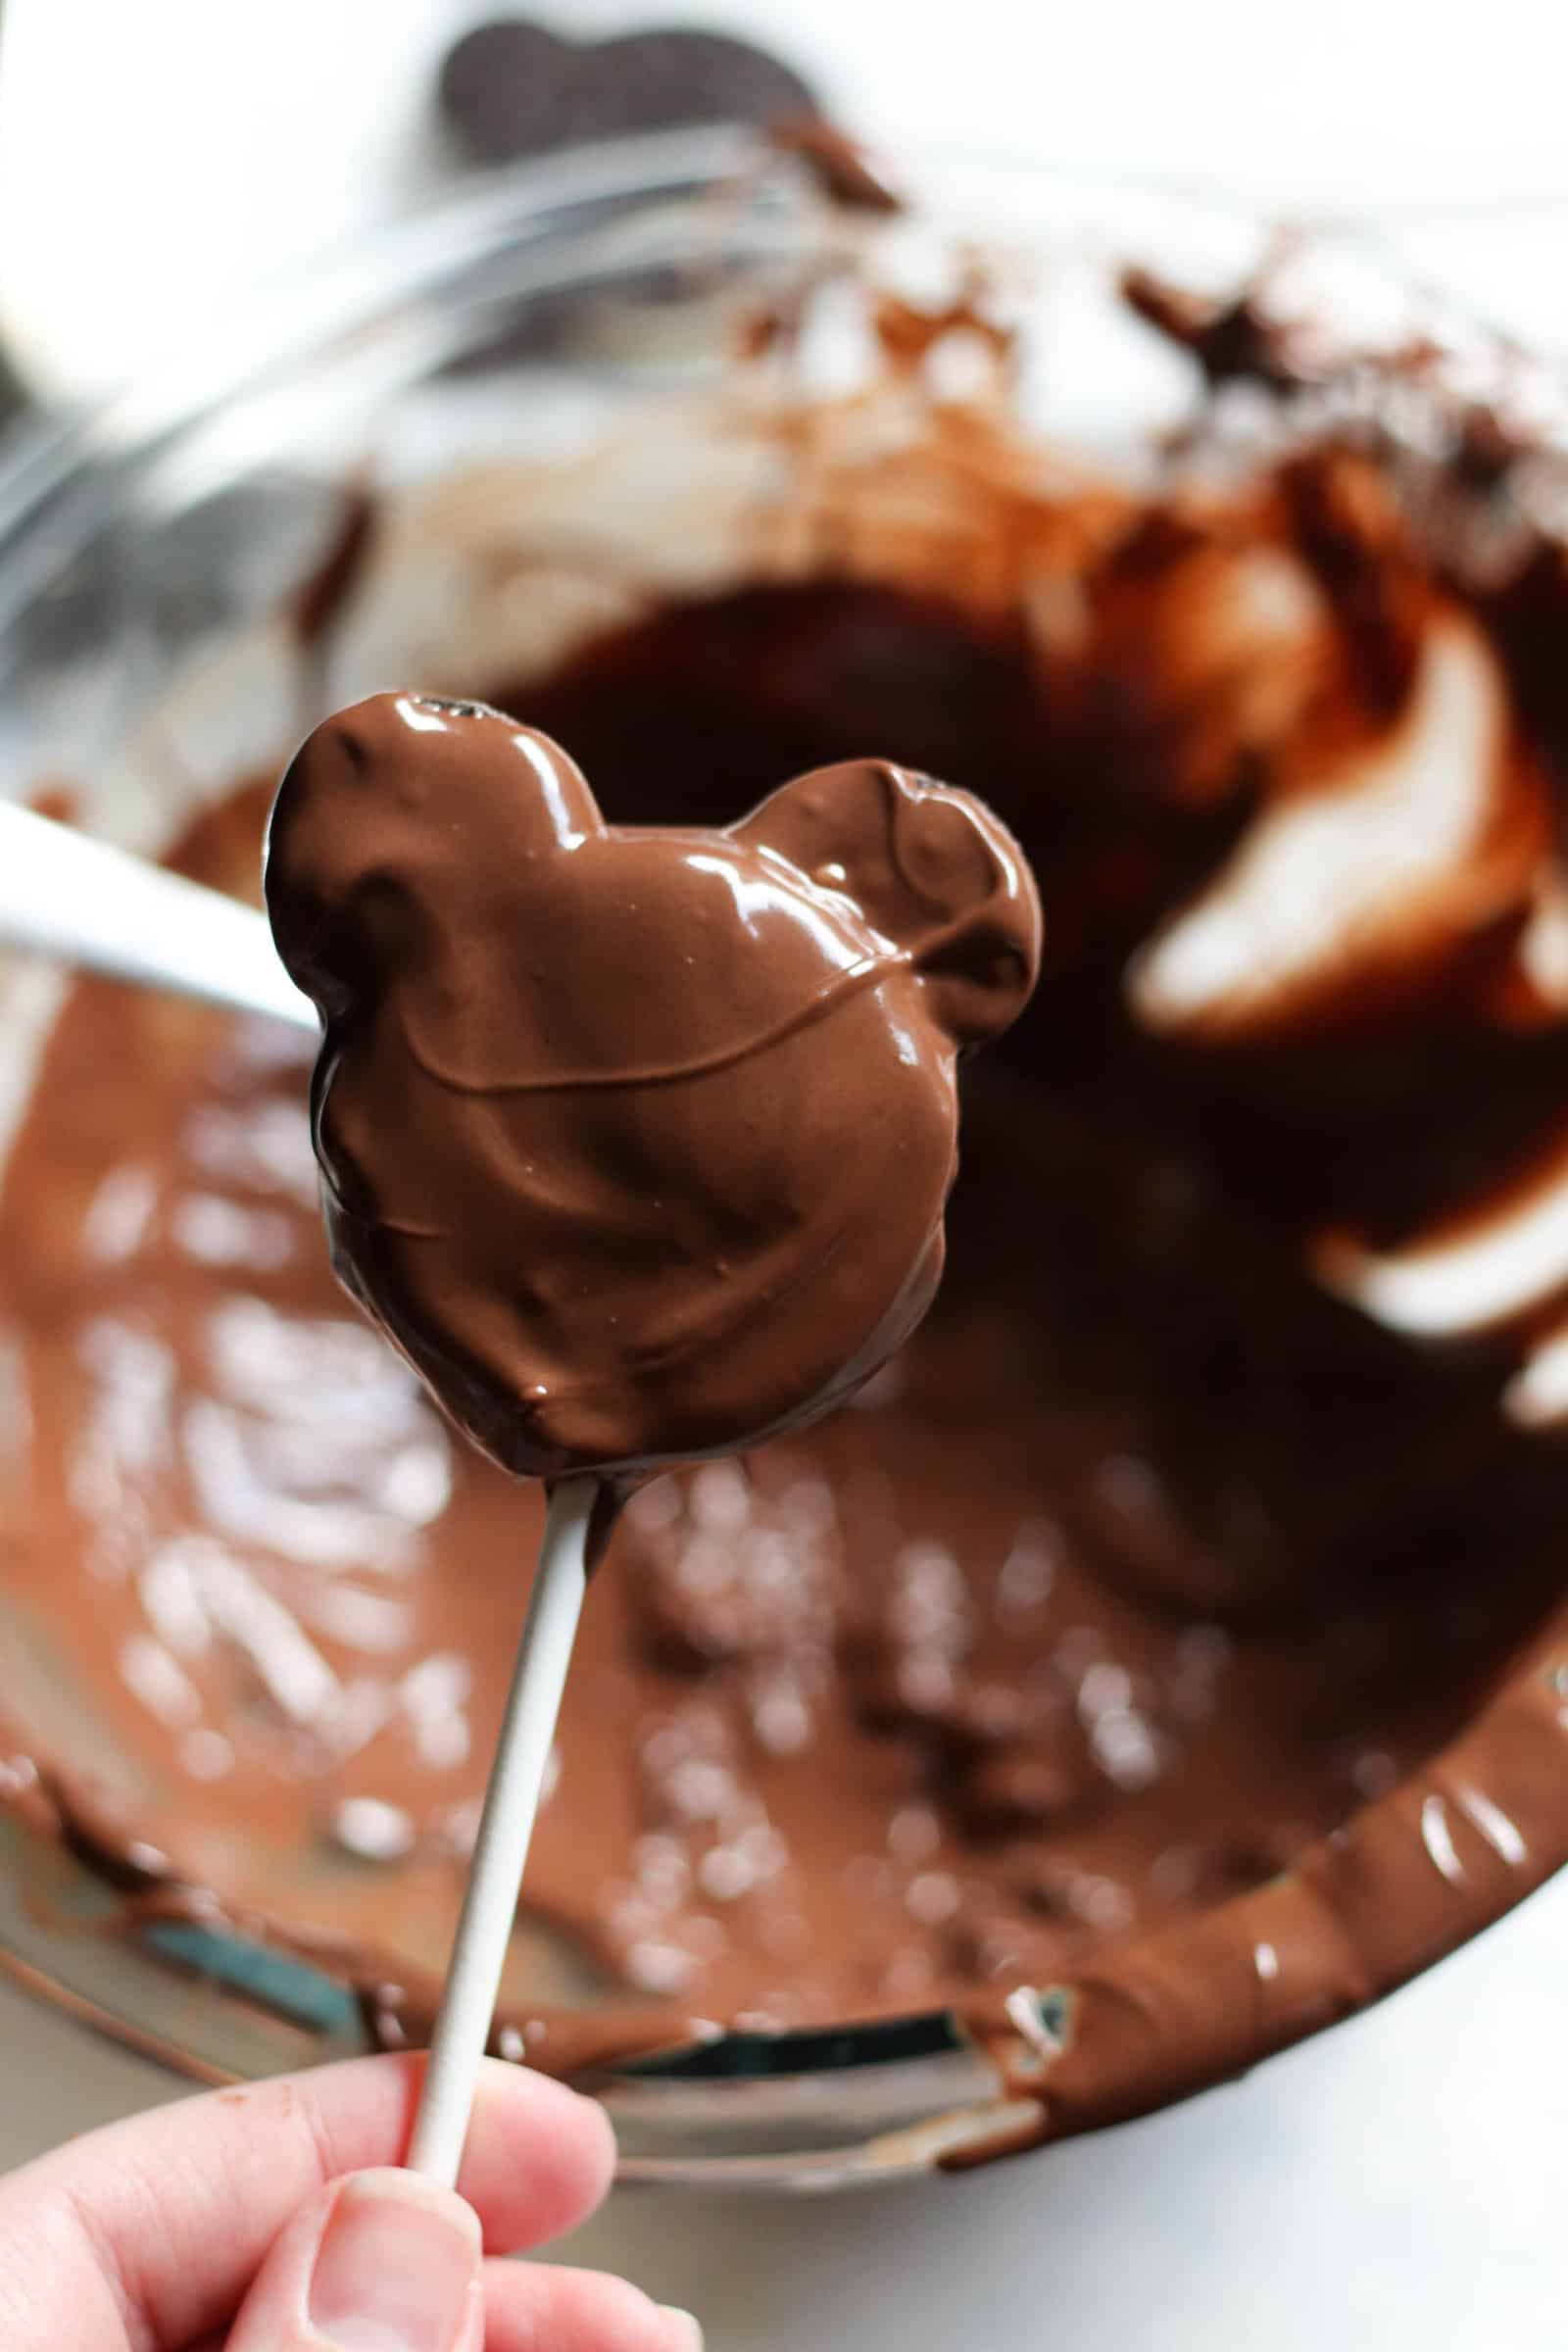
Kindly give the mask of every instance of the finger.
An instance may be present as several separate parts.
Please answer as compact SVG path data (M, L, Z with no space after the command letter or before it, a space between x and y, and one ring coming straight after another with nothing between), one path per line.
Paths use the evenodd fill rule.
M65 2320L87 2307L118 2318L120 2336L104 2332L95 2343L188 2343L229 2319L282 2226L324 2181L368 2167L396 2164L406 2149L423 2070L423 2057L393 2055L328 2066L299 2076L206 2095L98 2132L25 2168L0 2188L0 2217L15 2292L0 2281L0 2307L20 2303L30 2331L2 2337L9 2347L73 2341ZM612 2172L613 2140L603 2111L564 2086L522 2069L491 2060L482 2071L460 2185L497 2252L536 2244L581 2220L602 2199Z
M670 2306L660 2306L623 2279L584 2271L494 2261L482 2266L483 2352L703 2352L703 2332L693 2315ZM207 2337L191 2352L248 2352L253 2328L267 2352L293 2352L294 2339L280 2331L289 2313L289 2274L295 2258L293 2241L318 2242L320 2213L315 2205L286 2230L244 2307L235 2329ZM376 2176L361 2176L366 2184Z
M532 2263L488 2262L484 2267L485 2352L703 2352L703 2330L691 2313L659 2304L625 2279L592 2271Z
M626 2281L603 2274L493 2260L483 2265L482 2281L485 2311L483 2352L595 2352L595 2347L612 2346L614 2352L639 2352L651 2342L655 2352L703 2352L704 2332L693 2315L672 2306L661 2306ZM189 2352L235 2352L241 2340L224 2329L204 2339Z
M370 2170L318 2191L285 2227L261 2269L228 2338L227 2352L479 2352L485 2338L480 2229L473 2211L456 2194L399 2170Z

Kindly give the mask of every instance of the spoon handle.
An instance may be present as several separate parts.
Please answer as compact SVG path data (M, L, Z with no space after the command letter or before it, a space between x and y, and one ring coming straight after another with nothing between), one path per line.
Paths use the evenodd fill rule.
M0 944L62 958L113 977L170 990L230 1008L270 1015L315 1031L319 1025L315 1005L291 982L279 961L265 915L255 909L14 804L0 801Z

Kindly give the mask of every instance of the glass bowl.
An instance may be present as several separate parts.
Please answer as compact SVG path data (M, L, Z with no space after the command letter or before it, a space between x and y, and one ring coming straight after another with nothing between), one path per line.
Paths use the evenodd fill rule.
M637 141L509 175L392 232L206 337L189 363L80 418L38 429L0 475L0 774L13 794L67 783L75 822L149 851L240 772L274 767L318 710L408 674L455 691L506 671L517 619L413 563L402 592L323 657L285 616L342 516L345 487L365 474L411 496L466 468L525 469L530 483L609 441L623 453L605 525L612 554L635 540L659 583L679 589L731 575L740 558L734 535L664 530L716 465L703 403L728 370L738 320L786 304L868 232L823 198L808 170L736 132ZM1012 2036L980 2046L946 2010L795 2033L726 2033L585 2077L615 2116L623 2179L775 2188L835 2186L971 2162L1032 2138L1083 2012L1129 1995L1067 1984L1018 1992ZM0 1956L18 1978L96 2025L203 2081L259 2075L373 2046L364 2007L322 1943L134 1902L85 1834L64 1839L40 1825L27 1767L0 1783ZM1070 259L1049 283L1042 414L1055 435L1105 452L1151 451L1189 396L1165 363L1105 336L1085 280L1131 256L1186 285L1239 285L1271 243L1266 224L1138 187L967 168L929 171L923 189L951 252L972 231L1027 270L1044 255ZM1169 2096L1222 2078L1395 1984L1523 1894L1568 1855L1567 1777L1551 1847L1494 1855L1464 1916L1393 1922L1369 1972L1328 1971L1296 2015L1238 2000L1224 2034L1198 2037L1180 2001L1147 2027L1184 2054L1168 2071ZM0 1601L0 1721L26 1738L103 1748L65 1660L41 1661ZM6 977L0 1144L9 1140L58 987L35 967ZM1554 1621L1493 1707L1555 1725L1568 1681L1568 1619ZM1336 1833L1350 1860L1388 1838L1433 1838L1428 1796L1396 1790ZM1111 2120L1140 2106L1140 2027L1113 2091L1075 2108L1066 2065L1061 2131ZM1377 261L1346 242L1333 259L1346 288L1391 294ZM520 1928L514 1965L524 1976L557 1966L547 1936ZM22 1411L7 1416L6 1476L27 1442ZM1542 1770L1535 1731L1511 1750L1521 1774ZM1261 1972L1268 1949L1266 1887L1252 1943ZM1506 1820L1510 1793L1494 1776L1484 1801ZM1192 1968L1207 1967L1201 1918L1190 1930ZM1463 1740L1445 1768L1466 1771Z

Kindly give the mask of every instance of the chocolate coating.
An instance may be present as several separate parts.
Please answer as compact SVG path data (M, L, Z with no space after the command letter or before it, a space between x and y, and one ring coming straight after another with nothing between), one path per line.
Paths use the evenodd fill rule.
M1040 918L1034 884L1010 836L973 798L881 761L854 761L799 778L726 829L606 826L580 770L548 739L484 707L383 694L318 726L284 775L271 819L266 891L281 956L326 1018L313 1115L337 1270L482 1448L519 1475L635 1474L666 1461L728 1450L817 1418L875 1372L921 1319L941 1275L944 1208L956 1172L956 1054L1004 1029L1026 1002L1039 965Z

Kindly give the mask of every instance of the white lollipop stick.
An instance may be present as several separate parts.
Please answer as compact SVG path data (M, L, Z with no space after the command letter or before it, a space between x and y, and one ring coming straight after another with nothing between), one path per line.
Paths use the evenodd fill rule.
M551 1495L536 1574L492 1768L408 2160L410 2170L454 2187L467 2132L478 2068L484 2056L586 1586L588 1535L601 1485L589 1476L562 1482Z

